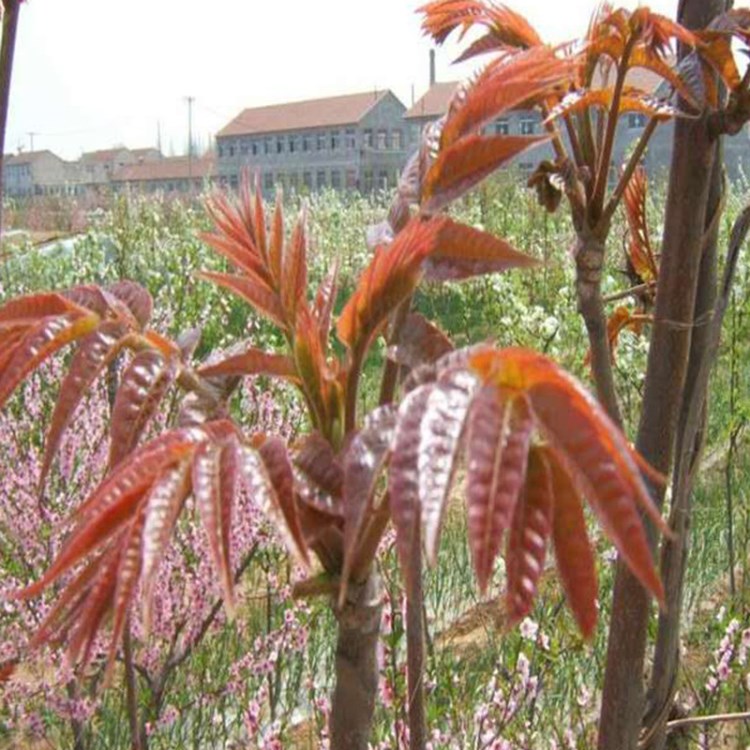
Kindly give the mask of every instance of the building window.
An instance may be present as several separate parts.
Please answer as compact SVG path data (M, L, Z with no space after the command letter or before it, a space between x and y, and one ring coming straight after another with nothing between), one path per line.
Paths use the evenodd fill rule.
M521 175L525 178L529 177L532 173L534 169L534 164L531 162L520 162L518 166L520 171Z
M281 136L276 139L276 150L279 154L284 152L284 140Z
M341 187L341 174L339 170L335 169L331 171L331 187L336 190L339 190Z
M357 173L357 169L348 169L346 172L346 186L347 190L355 190L358 186Z
M273 176L271 172L266 172L263 177L263 181L264 189L268 191L272 190L274 185Z
M628 129L638 129L646 127L647 120L646 115L642 113L629 113L628 118Z
M296 137L294 136L289 136L288 141L288 149L290 153L294 153L296 149Z
M371 192L374 188L374 179L372 170L365 170L363 176L363 188L364 192Z
M510 127L509 122L506 118L502 118L495 122L495 135L509 135L510 131Z
M385 150L387 147L387 129L380 129L377 131L377 135L376 148L379 150Z
M312 190L313 185L312 182L312 173L309 171L305 171L303 174L303 184L305 189L309 191Z
M345 132L345 146L347 150L354 150L356 147L356 134L354 129L347 129Z
M218 155L220 158L224 156L224 150L223 145L220 144L218 147ZM90 167L87 167L87 171L91 171Z
M326 187L326 174L325 170L319 170L317 173L317 189L321 189Z
M303 152L307 152L311 150L311 145L312 138L309 134L305 134L302 138L302 148Z
M379 172L378 183L378 187L382 189L388 189L388 173L386 170L382 170Z
M534 120L526 118L520 121L520 131L522 135L530 135L534 134L536 124Z
M251 145L252 154L255 155L253 156L258 155L259 150L257 141L253 141Z
M317 135L317 150L320 151L326 150L326 136L324 132L319 132Z
M298 174L293 172L289 174L288 182L290 190L296 192L298 188Z
M364 139L363 144L365 148L373 148L373 131L370 129L366 129L364 132Z
M403 136L402 131L397 129L392 131L391 136L391 141L392 149L399 151L403 149Z
M333 130L330 135L331 149L335 151L339 149L341 145L341 135L339 130Z
M272 153L272 139L270 138L266 138L264 144L264 151L267 155Z

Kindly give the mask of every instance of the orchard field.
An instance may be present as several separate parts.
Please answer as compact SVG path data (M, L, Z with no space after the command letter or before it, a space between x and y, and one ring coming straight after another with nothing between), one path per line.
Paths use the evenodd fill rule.
M103 685L106 639L102 637L84 674L75 675L59 650L47 647L0 686L0 748L75 748L81 750L128 748L135 730L143 748L325 748L334 651L332 615L328 600L297 590L301 572L290 563L274 530L248 496L237 511L231 551L238 582L238 617L227 622L203 533L190 504L158 575L149 637L136 617L126 644L134 672L129 678L119 657L110 684ZM506 628L504 609L505 568L499 559L487 598L480 598L474 580L460 496L451 501L437 566L425 573L427 727L431 749L581 750L594 746L615 552L593 527L603 612L592 641L581 640L550 563L532 614L513 630ZM708 438L697 483L684 617L678 703L685 716L747 711L750 694L750 602L745 585L750 549L750 468L746 438L750 375L750 263L742 255L713 380ZM134 197L119 199L78 236L70 250L40 252L30 245L14 243L0 269L0 300L40 290L132 278L153 294L156 330L175 338L195 328L202 332L193 357L199 362L247 339L267 351L280 347L279 334L241 301L197 277L195 271L225 267L197 236L210 227L201 205ZM14 602L10 593L38 579L56 554L67 529L64 520L101 478L106 459L108 399L126 360L122 357L100 381L66 433L43 494L37 492L44 438L65 360L63 356L34 375L0 415L0 664L14 659L55 598L54 586L42 599ZM511 172L494 178L451 210L465 223L495 233L543 262L539 270L518 270L451 285L421 285L414 306L451 334L458 345L489 339L502 346L524 345L545 353L587 382L587 338L576 308L569 222L564 212L547 214ZM318 281L339 261L342 299L369 260L364 228L383 219L391 196L349 197L327 192L307 197L311 235L310 277ZM403 585L391 532L385 534L379 568L386 590L374 748L406 748L406 670ZM307 428L304 406L294 390L260 376L245 378L232 404L234 418L246 428L281 435L291 442ZM626 329L616 345L615 375L626 426L632 434L641 401L648 337ZM688 724L679 730L689 748L744 747L750 743L750 722ZM619 213L612 231L603 288L609 311L632 302L617 295L630 285L623 271L628 229ZM388 352L379 343L364 369L363 411L377 404L377 364ZM721 228L720 247L748 193L743 184L731 188ZM151 430L155 432L175 419L176 399L166 399ZM649 216L662 216L663 188L658 182L650 190ZM286 217L295 217L302 198L286 198Z

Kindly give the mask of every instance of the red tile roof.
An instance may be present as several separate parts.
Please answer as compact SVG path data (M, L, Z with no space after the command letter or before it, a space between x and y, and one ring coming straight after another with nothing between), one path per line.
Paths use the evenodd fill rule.
M115 160L117 156L123 152L127 152L129 150L124 147L101 150L83 153L80 158L80 162L110 162Z
M246 109L217 133L217 137L256 134L352 124L358 123L372 107L391 92L384 90L310 100Z
M454 81L452 82L441 82L433 84L428 90L405 114L405 118L421 118L425 117L433 119L442 116L447 110L450 99L459 82Z
M192 179L201 179L213 176L215 172L215 160L213 154L202 157L193 157L191 167L187 156L175 157L166 157L159 160L124 166L115 172L112 178L114 182L143 182L188 179L192 172Z

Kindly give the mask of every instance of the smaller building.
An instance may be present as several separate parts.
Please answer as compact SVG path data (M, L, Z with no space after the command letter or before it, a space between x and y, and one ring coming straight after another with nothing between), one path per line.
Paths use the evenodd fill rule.
M450 101L456 88L460 85L458 81L433 83L423 96L414 103L405 114L405 120L408 124L408 134L410 150L417 148L425 125L441 117L447 112ZM487 134L528 136L542 134L544 127L540 113L535 110L518 109L510 111L490 124L486 129ZM551 158L552 148L543 143L527 153L520 155L511 162L525 175L529 175L540 159Z
M69 194L76 192L76 175L70 164L47 149L4 156L3 163L3 182L5 194L15 198L44 195Z
M216 162L213 153L200 157L166 157L155 160L128 164L119 168L112 176L111 183L115 191L129 190L146 193L162 192L166 194L185 194L193 192L199 192L216 179Z

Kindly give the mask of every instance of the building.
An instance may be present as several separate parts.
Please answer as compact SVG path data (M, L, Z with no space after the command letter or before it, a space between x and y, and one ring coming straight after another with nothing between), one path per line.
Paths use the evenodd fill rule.
M410 151L418 147L422 131L425 125L443 116L447 111L452 96L459 82L434 82L424 95L413 104L405 113ZM544 128L540 114L536 110L512 110L495 121L485 130L488 134L529 136L544 133ZM521 155L511 162L525 174L530 174L540 159L552 157L552 148L543 144Z
M425 124L442 116L446 112L457 82L442 82L433 84L428 90L404 115L409 125L408 130L410 147L415 148ZM616 175L647 125L647 116L641 113L631 112L621 117L618 123L612 157L612 177ZM652 176L665 176L670 168L674 124L672 120L659 125L652 137L643 159L644 166ZM724 139L724 156L728 177L733 181L750 176L750 127L745 126L739 134ZM519 109L509 112L489 126L488 131L499 134L532 135L544 132L544 127L539 112ZM626 80L629 84L658 96L668 97L669 93L663 80L651 71L643 69L633 69ZM547 144L542 144L518 156L511 163L524 175L529 175L541 159L554 159L553 149ZM612 85L612 81L596 80L596 88Z
M3 156L3 182L5 194L10 197L19 198L31 196L74 193L76 188L76 173L69 162L68 163L47 149Z
M218 174L221 182L236 187L244 169L259 177L264 192L268 193L277 185L295 190L313 190L326 188L369 191L394 185L409 153L403 116L406 108L392 92L385 90L245 109L216 135Z
M200 157L166 157L155 160L126 164L114 172L111 179L112 189L118 192L128 190L146 193L163 192L167 194L175 194L193 192L199 192L216 179L216 161L213 153Z
M108 188L115 173L122 168L129 165L159 161L162 157L160 150L153 148L144 148L133 150L123 147L101 150L83 153L77 163L79 183L84 186L86 192L92 192Z

